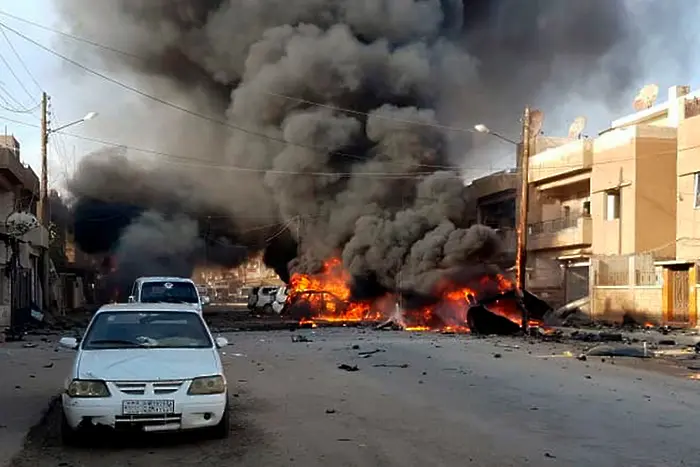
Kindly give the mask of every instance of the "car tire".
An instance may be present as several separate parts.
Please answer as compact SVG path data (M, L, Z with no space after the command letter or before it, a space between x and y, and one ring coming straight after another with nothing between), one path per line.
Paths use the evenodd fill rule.
M274 310L271 304L265 304L262 309L264 314L267 315L272 315L274 312Z
M83 440L79 431L71 427L68 422L64 412L62 410L61 417L61 424L60 429L61 441L64 446L76 447L80 446Z
M220 421L217 425L212 428L211 433L213 438L218 439L224 439L228 437L230 433L230 424L231 426L230 417L230 407L228 401L224 410L223 416Z

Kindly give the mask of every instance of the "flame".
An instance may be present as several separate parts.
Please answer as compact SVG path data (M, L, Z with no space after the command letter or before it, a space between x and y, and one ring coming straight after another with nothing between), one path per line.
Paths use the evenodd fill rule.
M380 314L372 311L371 303L351 300L351 292L350 287L351 277L343 267L340 258L331 258L325 262L320 272L313 275L294 273L290 280L287 303L291 305L303 303L307 305L313 315L307 319L315 321L338 322L355 322L376 320L380 318Z
M510 291L515 289L514 283L502 275L482 277L470 287L459 287L447 282L441 283L439 289L441 298L437 304L416 309L402 309L396 296L388 296L373 302L352 300L350 286L352 278L343 267L342 262L339 258L332 258L324 262L321 272L311 275L294 273L290 279L287 305L304 305L308 310L307 315L301 319L300 324L315 327L319 322L334 323L345 323L386 320L390 318L405 331L437 331L451 333L466 333L470 331L467 322L467 313L470 307L476 303L481 291L488 291L493 295ZM514 299L499 299L487 304L489 311L520 325L522 318L521 311ZM530 325L540 325L541 323L531 320Z

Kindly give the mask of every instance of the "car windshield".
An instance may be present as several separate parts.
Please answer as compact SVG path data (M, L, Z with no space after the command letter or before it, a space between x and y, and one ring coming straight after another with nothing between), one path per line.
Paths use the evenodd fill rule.
M208 348L213 347L211 339L201 319L197 314L188 312L136 311L116 311L99 313L89 328L84 338L82 348L86 350L126 348Z
M146 282L141 285L141 295L140 302L147 303L156 303L160 302L173 303L186 303L195 304L199 302L196 289L193 284L186 282Z

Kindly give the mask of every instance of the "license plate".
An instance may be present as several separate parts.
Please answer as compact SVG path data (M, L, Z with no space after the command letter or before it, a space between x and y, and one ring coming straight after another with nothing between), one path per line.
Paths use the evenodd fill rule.
M160 414L173 414L175 405L174 400L125 400L123 403L123 415L137 415Z

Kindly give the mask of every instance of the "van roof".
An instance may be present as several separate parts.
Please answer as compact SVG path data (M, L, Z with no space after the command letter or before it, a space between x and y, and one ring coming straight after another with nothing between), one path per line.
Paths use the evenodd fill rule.
M161 312L179 312L198 313L198 310L194 307L188 304L160 303L118 303L116 304L106 304L99 308L96 313L122 311L126 311Z
M135 280L140 283L147 282L177 282L184 283L182 282L190 283L194 285L194 281L189 278L173 276L143 276L145 277L140 277Z

